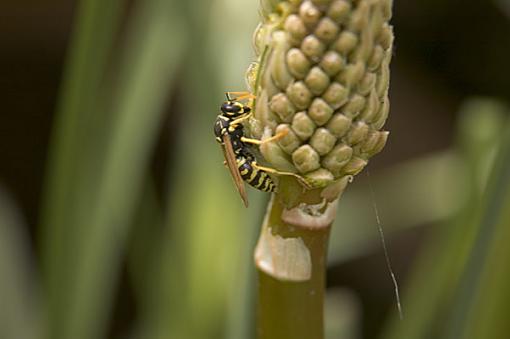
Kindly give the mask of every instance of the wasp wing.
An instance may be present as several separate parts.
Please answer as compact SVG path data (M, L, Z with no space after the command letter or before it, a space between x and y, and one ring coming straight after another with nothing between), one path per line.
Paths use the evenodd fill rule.
M224 156L228 167L233 179L235 185L242 199L245 206L248 207L248 201L243 179L242 178L239 172L239 170L237 165L236 158L232 145L231 140L228 134L224 134L222 138L223 142L223 146Z

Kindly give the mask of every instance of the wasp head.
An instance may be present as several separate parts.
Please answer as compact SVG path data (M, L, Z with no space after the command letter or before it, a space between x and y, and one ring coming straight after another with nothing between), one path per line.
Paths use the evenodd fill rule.
M229 117L236 117L250 112L251 111L250 107L246 106L241 103L237 101L233 101L229 100L230 101L225 101L221 106L221 110L223 114Z

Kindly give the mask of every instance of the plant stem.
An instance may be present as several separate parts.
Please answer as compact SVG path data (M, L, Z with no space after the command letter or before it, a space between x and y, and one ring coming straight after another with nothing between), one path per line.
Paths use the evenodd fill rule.
M336 210L337 201L315 204L317 200L313 192L299 198L300 202L289 209L286 194L276 194L270 203L255 253L255 259L258 270L258 282L257 339L283 339L288 338L297 339L324 338L323 315L327 247L331 226Z

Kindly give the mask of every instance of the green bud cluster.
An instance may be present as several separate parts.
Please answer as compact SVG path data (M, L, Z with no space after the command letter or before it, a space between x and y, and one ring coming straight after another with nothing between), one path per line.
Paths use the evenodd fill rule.
M254 44L259 60L247 73L247 81L257 98L250 130L254 137L261 138L281 132L287 133L277 143L278 147L260 147L264 158L276 168L291 170L305 177L316 187L321 187L348 176L356 175L366 166L370 157L381 151L387 141L388 131L381 131L389 112L388 88L389 84L389 65L392 55L393 33L390 24L392 0L261 0L263 21L254 33Z

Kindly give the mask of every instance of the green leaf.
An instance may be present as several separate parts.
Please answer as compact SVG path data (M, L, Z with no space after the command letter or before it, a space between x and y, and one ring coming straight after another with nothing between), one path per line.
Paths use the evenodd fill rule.
M70 229L62 240L63 244L59 253L64 258L60 273L50 286L52 300L60 301L50 310L53 314L49 338L98 338L103 336L112 301L114 286L135 206L141 194L141 187L160 126L164 106L175 69L183 48L183 34L177 34L180 20L172 2L160 0L143 1L135 10L120 56L109 85L104 87L112 89L111 96L99 105L90 105L102 119L97 120L99 131L88 126L65 125L65 133L73 134L79 126L88 137L85 149L90 151L74 160L76 168L85 168L78 179L87 185L76 185L71 181L63 184L67 190L76 190L77 201L62 200L57 205L60 211L66 211L68 215L64 222L56 216L48 220L46 225L58 224ZM80 154L82 150L79 144L71 144L69 153ZM63 167L63 175L73 177L73 168ZM55 238L51 237L47 243L50 248ZM58 230L53 230L53 235L59 235ZM71 160L60 154L67 162ZM64 138L58 142L67 142Z
M32 264L29 257L30 246L26 227L20 213L0 186L0 298L1 302L0 313L0 338L12 338L35 339L40 337L40 316L41 309L39 292L36 288L38 281L34 274Z

